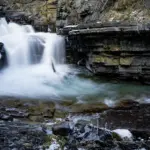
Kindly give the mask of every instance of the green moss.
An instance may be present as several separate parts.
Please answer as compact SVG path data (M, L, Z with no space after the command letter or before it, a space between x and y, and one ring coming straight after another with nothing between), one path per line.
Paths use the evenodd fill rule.
M106 57L105 60L106 65L113 66L119 65L119 58L113 57L114 56L110 57Z
M65 117L69 114L67 112L60 110L56 109L58 110L55 111L54 118L67 118Z
M120 65L124 65L127 66L131 65L133 61L133 57L124 57L120 58Z
M28 110L30 111L28 112L39 114L41 114L48 110L51 110L49 111L53 112L55 108L55 104L52 102L46 102L40 101L38 102L37 102L33 105L29 106Z
M103 56L95 55L93 57L93 62L98 63L104 63L105 61L104 57Z
M113 132L112 133L113 139L117 141L122 141L122 139L117 133Z
M120 58L116 57L109 55L111 56L106 56L94 55L96 56L92 56L94 57L93 62L96 63L104 63L106 65L110 66L114 66L119 65L119 59Z
M71 106L70 108L70 112L81 113L87 113L100 112L109 108L108 107L106 104L99 102L94 102L96 103L91 103L85 104L87 103L83 104L85 103L82 104L78 103Z
M120 50L120 46L116 44L113 44L109 45L105 45L104 48L105 51L119 51Z

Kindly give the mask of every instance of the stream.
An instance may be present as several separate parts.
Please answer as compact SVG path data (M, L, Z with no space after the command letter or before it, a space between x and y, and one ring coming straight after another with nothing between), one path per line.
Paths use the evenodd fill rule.
M135 149L139 146L143 150L142 148L149 148L149 144L141 145L141 141L136 137L137 133L135 133L133 129L140 129L142 133L144 129L146 130L145 124L147 124L148 120L144 121L143 126L138 127L138 122L141 126L141 117L145 116L149 117L150 91L150 86L130 82L110 81L103 79L97 78L94 76L87 70L74 65L66 64L65 43L64 37L51 33L35 32L32 26L28 25L20 25L12 22L8 23L6 22L5 18L0 18L0 42L4 44L4 48L6 52L7 60L7 65L0 72L0 121L0 129L2 129L0 133L0 138L2 138L0 145L0 149L14 149L12 148L21 149L23 142L23 149L40 149L39 146L43 145L45 134L54 132L59 137L48 137L48 143L46 143L50 150L56 150L58 145L63 141L67 142L66 150L84 150L86 146L88 150L91 150L92 143L95 149L101 149L106 150L110 149L117 150L126 149ZM52 124L62 123L62 121L68 124L51 127ZM137 120L137 126L131 125L130 122L133 119ZM59 136L65 136L62 133L70 137L68 141L61 138ZM148 131L147 136L140 135L147 140L147 139L150 134ZM118 115L119 121L111 114ZM120 141L127 142L127 147L125 147L125 143L119 143ZM116 128L124 127L126 129L116 129ZM105 145L106 143L106 148L101 148ZM132 148L131 144L134 144L134 148ZM75 146L72 141L76 142ZM108 127L106 123L110 123ZM113 142L117 139L117 143ZM115 129L110 124L114 125ZM9 135L12 135L9 140ZM18 145L17 141L21 142ZM128 120L126 124L125 120ZM2 142L7 141L8 143ZM90 114L85 114L90 112Z

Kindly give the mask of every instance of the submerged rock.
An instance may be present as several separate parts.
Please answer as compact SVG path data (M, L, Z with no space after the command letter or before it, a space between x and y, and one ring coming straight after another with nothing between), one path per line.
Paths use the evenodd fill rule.
M7 63L6 53L4 48L4 44L0 42L0 69L4 67Z

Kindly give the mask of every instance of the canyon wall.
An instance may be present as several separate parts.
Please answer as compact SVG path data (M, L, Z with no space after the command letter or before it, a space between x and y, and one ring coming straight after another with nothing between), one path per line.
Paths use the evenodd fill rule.
M35 25L48 25L55 26L56 16L56 0L0 0L0 9L8 14L8 16L12 16L12 18L15 18L17 16L24 14L24 15L28 20L32 20L32 24Z
M149 0L58 0L57 11L58 9L57 18L57 26L60 27L68 25L79 24L84 24L94 22L92 23L99 22L105 22L120 21L137 22L135 23L144 22L149 22L150 20L150 12L149 7L150 9L150 4Z
M7 16L10 16L10 20L16 18L20 21L24 20L28 23L32 25L39 30L43 31L47 31L48 24L52 30L55 30L55 24L57 29L57 33L61 34L66 36L67 51L68 57L72 62L84 65L94 73L99 75L103 74L114 75L120 77L140 79L145 81L149 81L149 73L150 75L149 66L149 38L150 8L150 4L149 0L88 0L17 0L0 0L0 11L7 12ZM46 26L45 28L39 29L38 26ZM22 16L19 18L15 17L17 16Z
M147 0L95 0L68 0L70 1L59 0L58 5L57 22L56 24L57 28L57 32L66 36L67 50L69 60L80 65L84 65L94 73L97 75L109 76L117 78L128 79L132 79L139 80L145 83L149 83L150 79L150 46L149 42L150 36L150 28L149 24L150 20L150 2Z

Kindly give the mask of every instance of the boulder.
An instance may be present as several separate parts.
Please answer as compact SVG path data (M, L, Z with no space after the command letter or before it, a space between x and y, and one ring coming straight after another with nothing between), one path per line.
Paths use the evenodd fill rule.
M67 121L59 124L54 125L52 128L53 134L58 135L64 136L68 136L72 131L72 129L71 129L69 124Z
M79 120L81 121L76 123L75 122L72 133L68 136L65 146L67 150L76 150L82 148L80 149L93 150L97 149L100 150L113 150L117 149L122 150L135 150L144 148L145 149L149 149L149 146L148 133L145 137L144 134L146 132L143 132L143 134L139 132L131 131L124 129L117 129L112 131L104 128L100 128L92 125L84 121ZM137 135L143 135L139 140L139 137Z

